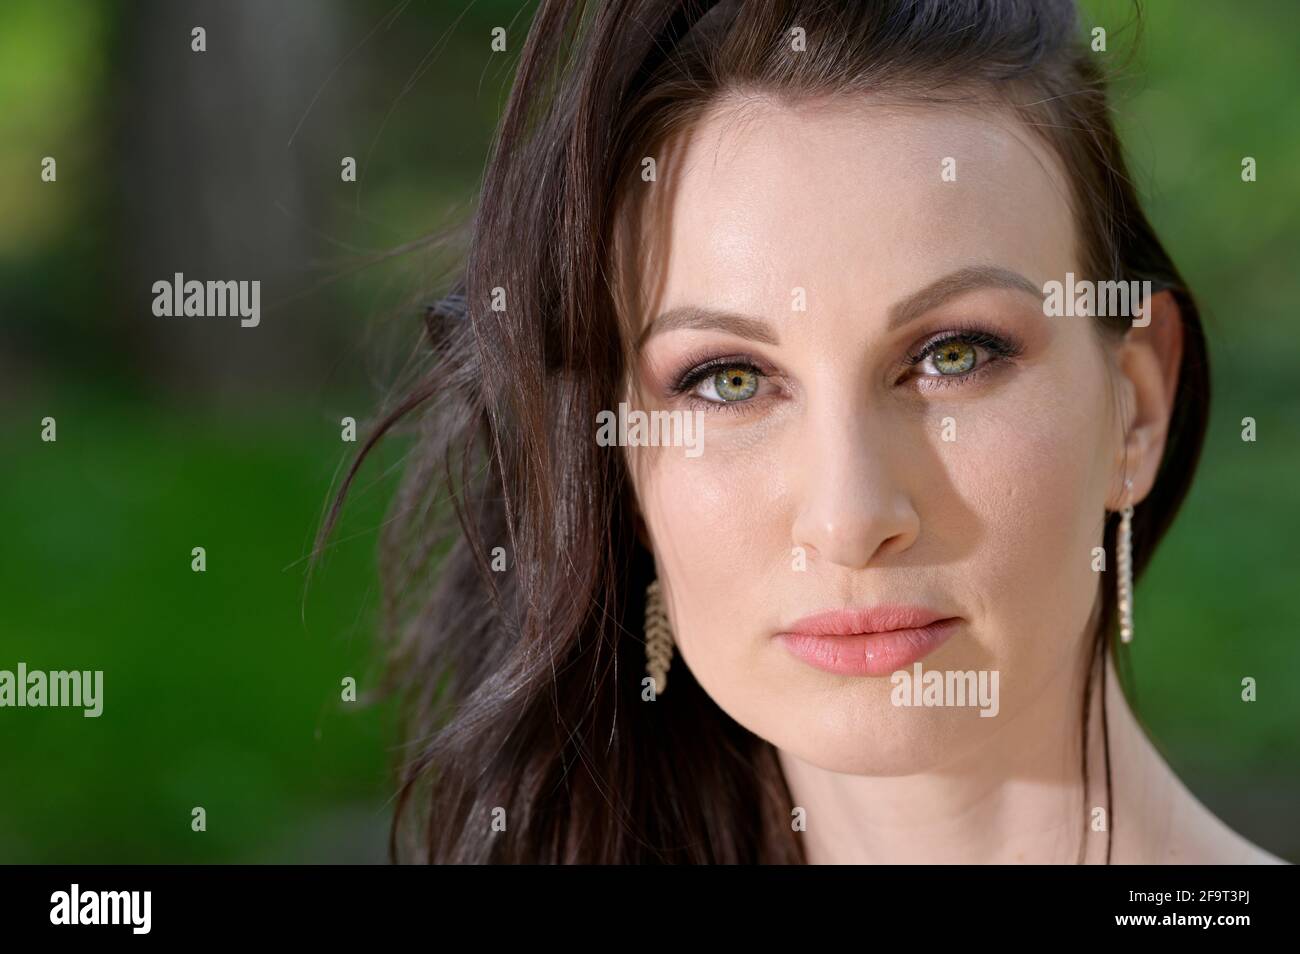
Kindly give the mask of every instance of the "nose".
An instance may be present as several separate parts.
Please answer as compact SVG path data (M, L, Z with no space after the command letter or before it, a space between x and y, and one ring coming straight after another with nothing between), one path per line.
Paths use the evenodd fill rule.
M896 476L901 463L897 449L891 453L889 437L881 422L872 420L860 407L810 419L801 434L790 481L798 502L792 533L794 545L805 549L811 558L849 569L864 569L884 556L904 551L914 543L920 530L919 514Z

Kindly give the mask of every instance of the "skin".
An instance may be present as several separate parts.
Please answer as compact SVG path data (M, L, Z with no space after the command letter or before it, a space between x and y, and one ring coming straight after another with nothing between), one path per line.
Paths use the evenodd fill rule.
M1126 476L1136 504L1151 490L1166 434L1182 342L1176 303L1157 295L1151 326L1108 338L1089 317L1045 318L1040 295L1008 287L973 287L945 300L917 303L915 294L955 271L994 267L1022 276L1034 287L1082 273L1064 172L1051 152L1013 118L991 107L911 106L863 97L786 104L758 95L729 95L660 152L660 179L620 249L637 248L624 292L633 370L626 399L645 410L703 411L704 452L693 459L677 448L628 448L635 491L676 639L676 657L725 713L776 747L795 802L807 812L806 850L812 862L1074 862L1091 808L1106 805L1098 720L1092 790L1081 794L1079 725L1086 648L1099 591L1092 550L1102 545L1105 514L1124 506ZM824 673L791 654L776 634L804 615L890 603L913 604L961 618L951 638L922 661L923 669L999 671L998 716L981 719L976 708L895 706L889 678ZM1138 725L1109 673L1115 862L1277 861L1227 829L1180 784ZM929 339L969 323L1015 344L1011 358L976 350L974 370L960 380L905 360ZM754 396L723 406L707 382L693 395L672 392L683 371L712 357L743 358L759 368ZM659 317L686 307L742 317L703 328ZM1088 835L1087 860L1104 860L1105 834ZM957 158L957 181L941 179L942 158ZM892 321L909 298L914 306L905 324ZM804 290L807 310L794 310L795 288Z

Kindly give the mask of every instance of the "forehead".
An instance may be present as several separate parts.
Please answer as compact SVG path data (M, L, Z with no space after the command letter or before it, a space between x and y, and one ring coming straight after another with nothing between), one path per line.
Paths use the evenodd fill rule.
M836 307L892 300L949 271L979 263L1010 267L1040 284L1075 267L1075 235L1067 182L1056 157L1011 111L964 105L917 105L876 102L865 96L795 104L735 96L722 100L659 155L659 179L640 220L639 309L645 314L704 298L710 305L760 313L788 308L793 287Z

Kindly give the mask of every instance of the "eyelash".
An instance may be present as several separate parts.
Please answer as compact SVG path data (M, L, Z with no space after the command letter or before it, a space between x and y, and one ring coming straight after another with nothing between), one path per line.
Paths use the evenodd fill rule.
M944 388L963 385L983 376L984 372L1002 360L1018 356L1023 349L1016 342L977 326L962 326L933 335L922 344L919 349L906 355L902 363L907 370L914 369L945 345L960 342L983 350L988 355L971 370L957 375L928 374L920 376L928 379L927 389ZM753 398L741 401L719 402L690 394L703 380L725 368L738 368L755 373L761 382L776 376L749 355L730 355L705 358L697 356L685 362L685 370L677 374L669 390L673 396L687 396L695 406L703 405L710 410L723 410L742 413L754 402Z
M753 398L742 401L723 402L715 401L690 393L703 381L711 375L728 368L738 368L755 373L760 380L760 389L763 381L777 376L762 366L753 357L746 355L731 355L702 359L697 357L686 362L684 371L676 375L670 390L674 396L686 396L694 406L702 406L709 410L720 410L742 413L746 410L745 406L754 403Z
M920 376L928 379L927 389L944 388L963 385L972 381L1003 360L1017 357L1023 350L1019 344L1004 337L977 326L964 326L942 332L927 339L916 352L907 354L904 363L909 369L919 366L929 357L953 342L964 343L988 353L972 370L957 375L927 374Z

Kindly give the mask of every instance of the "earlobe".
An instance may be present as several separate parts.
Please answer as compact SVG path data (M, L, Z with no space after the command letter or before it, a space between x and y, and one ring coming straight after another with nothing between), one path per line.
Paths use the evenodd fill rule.
M1145 498L1153 486L1163 454L1177 389L1183 350L1183 330L1181 310L1172 292L1162 291L1152 296L1149 304L1150 320L1143 326L1135 325L1126 332L1118 353L1118 367L1127 382L1132 401L1128 411L1124 447L1123 473L1117 474L1116 491L1110 505L1111 509L1120 509L1128 503L1135 504ZM1132 480L1131 496L1126 502L1122 488L1126 478Z

